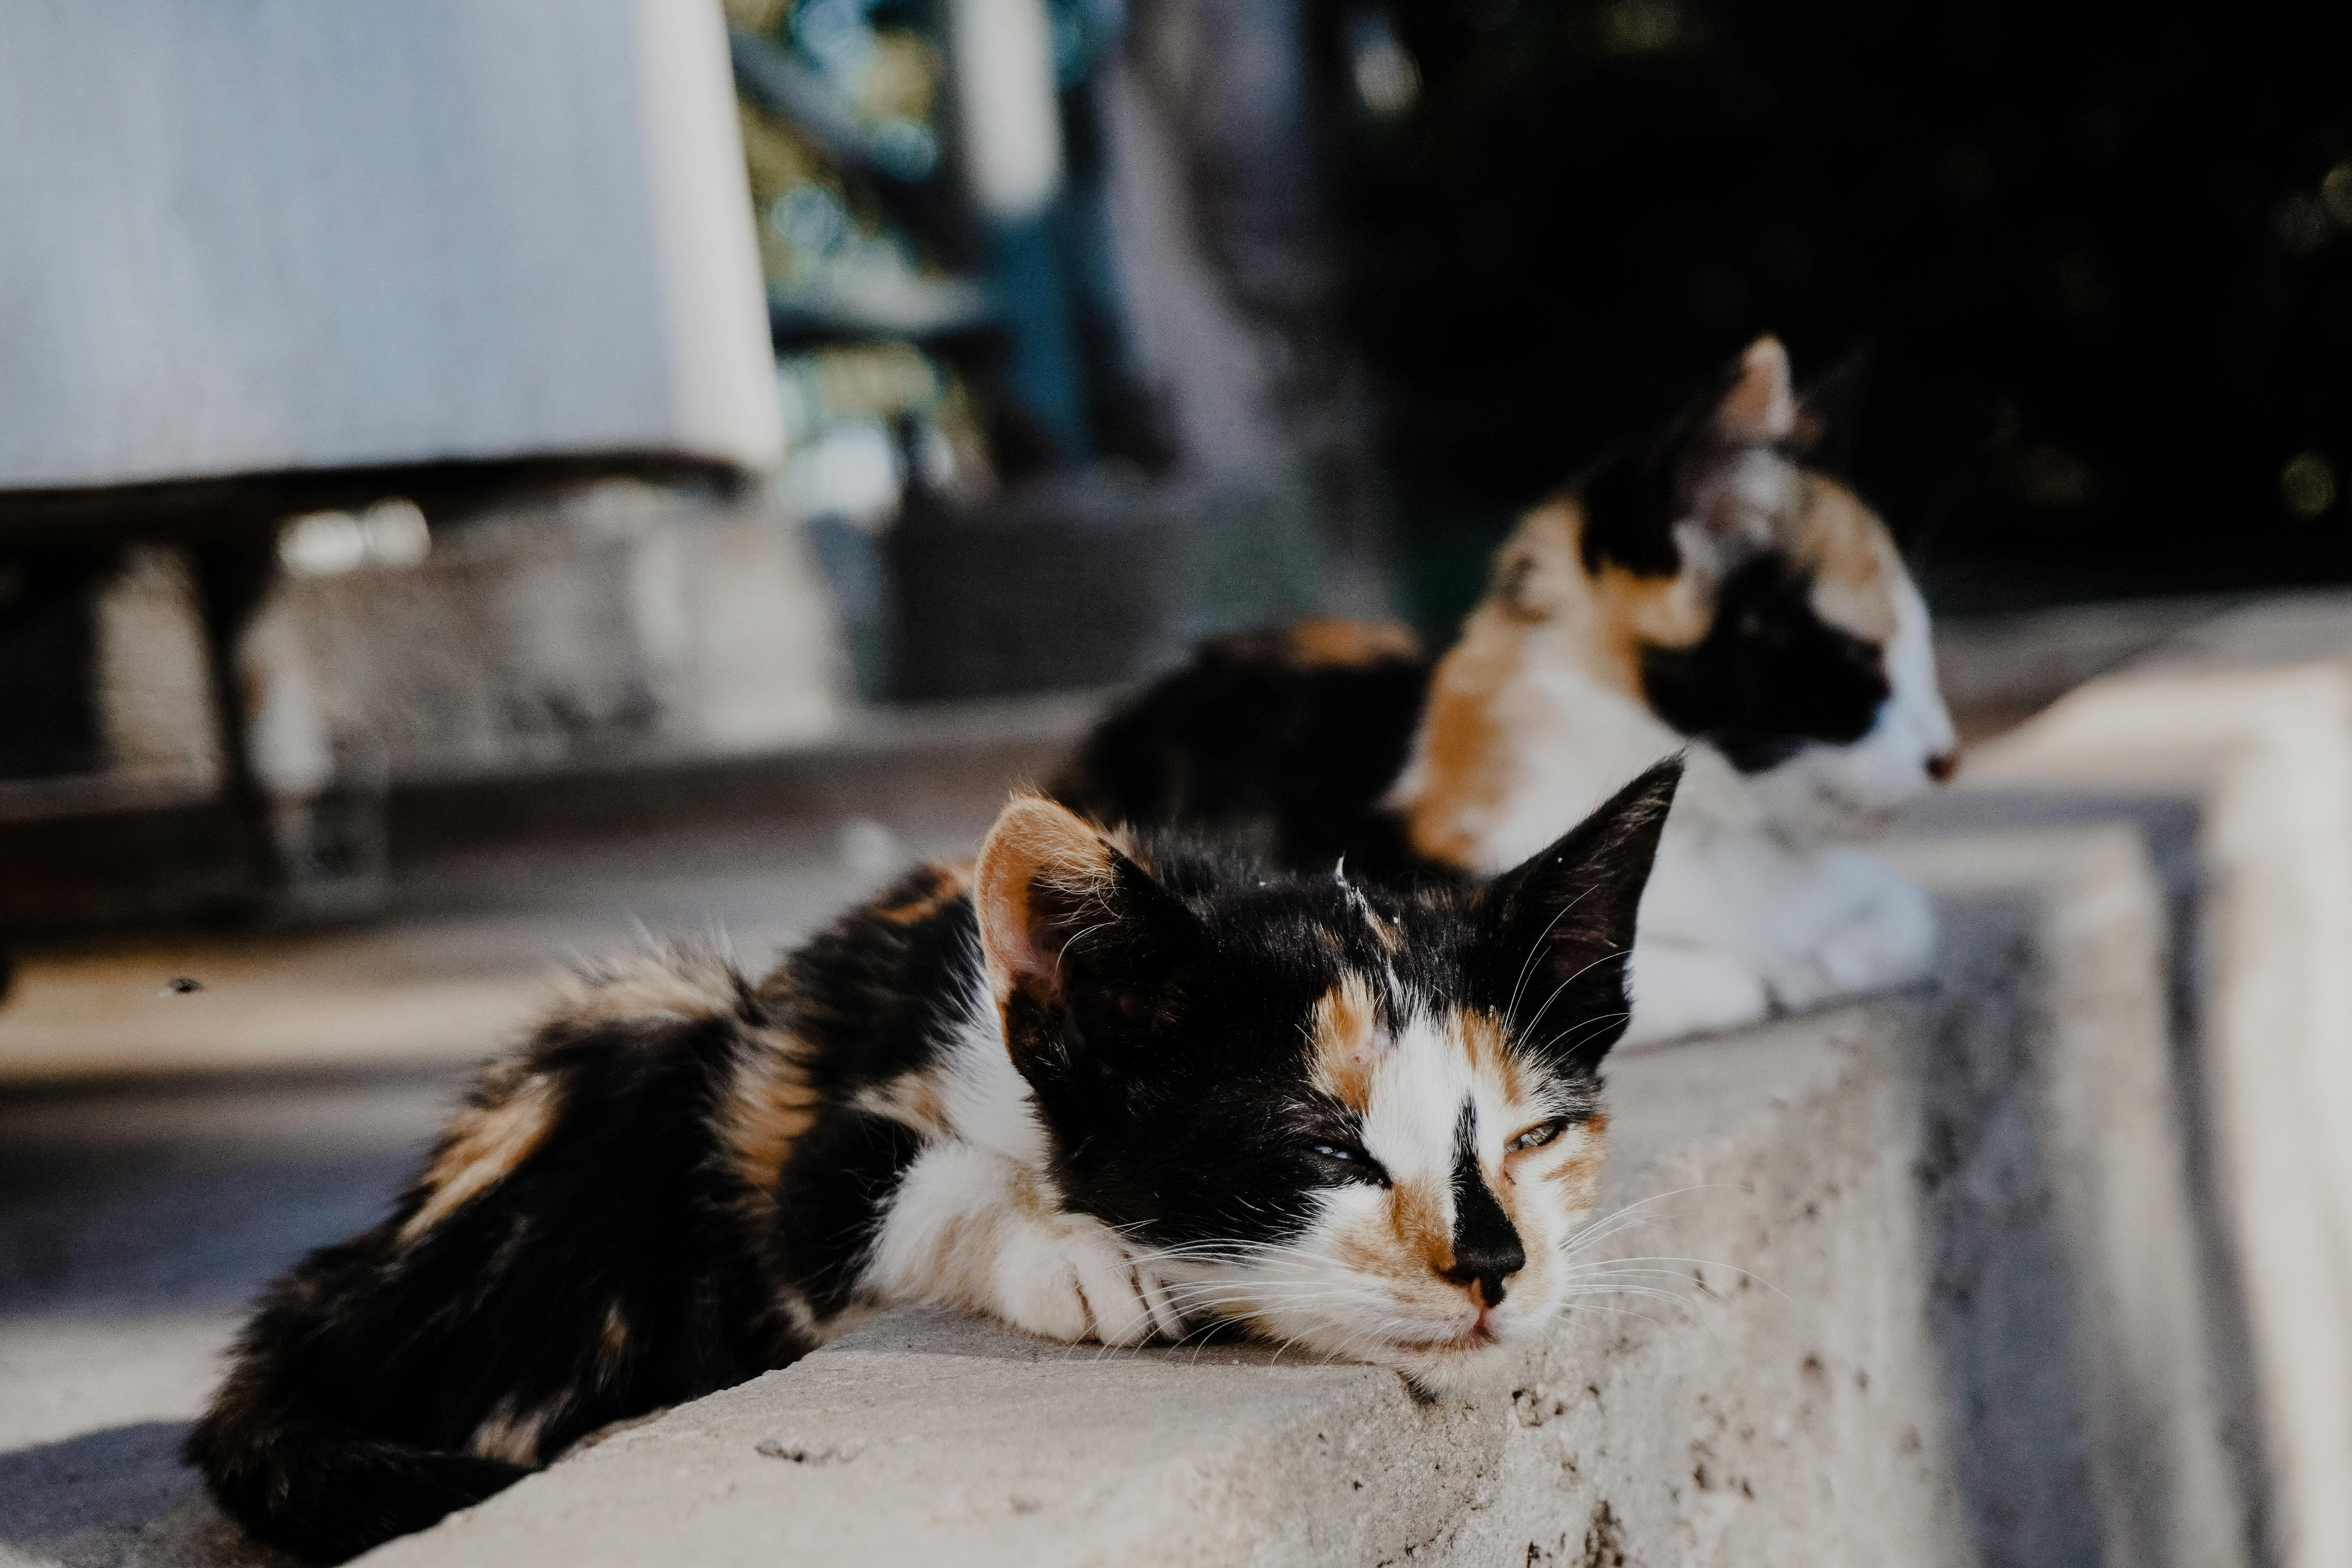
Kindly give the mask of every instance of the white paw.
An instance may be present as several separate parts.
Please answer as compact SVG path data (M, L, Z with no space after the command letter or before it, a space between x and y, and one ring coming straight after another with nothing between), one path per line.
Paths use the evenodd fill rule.
M1107 1226L1086 1216L1063 1215L1024 1225L1000 1252L994 1268L994 1292L999 1314L1014 1326L1043 1337L1070 1342L1093 1339L1110 1345L1135 1345L1158 1335L1176 1339L1183 1333L1181 1319L1170 1301L1165 1281L1147 1267L1138 1267L1130 1251Z
M1719 949L1637 942L1633 960L1633 1016L1624 1040L1638 1043L1736 1027L1759 1020L1769 1011L1770 998L1763 977L1753 965L1735 953Z

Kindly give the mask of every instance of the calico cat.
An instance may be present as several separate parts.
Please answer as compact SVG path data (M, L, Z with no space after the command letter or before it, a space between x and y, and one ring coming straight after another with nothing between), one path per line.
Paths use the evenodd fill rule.
M1327 865L1341 852L1358 879L1487 875L1513 864L1664 750L1688 746L1689 776L1660 850L1633 961L1636 1040L1719 1027L1906 980L1924 965L1935 926L1924 895L1855 847L1958 765L1955 734L1937 686L1927 611L1883 522L1848 487L1812 466L1853 389L1843 377L1799 397L1782 345L1768 336L1752 344L1662 437L1530 512L1497 554L1489 588L1451 649L1433 667L1394 629L1323 622L1223 640L1106 719L1053 784L1055 797L1102 822L1167 825L1240 840L1296 868Z
M877 1307L924 1300L985 1311L1042 1336L1128 1345L1223 1321L1284 1344L1391 1365L1424 1386L1456 1384L1562 1310L1603 1147L1600 1062L1625 1026L1622 959L1681 764L1646 771L1579 826L1490 885L1402 890L1358 885L1337 868L1295 878L1162 839L1114 837L1034 795L1006 806L971 871L929 867L842 920L755 984L714 956L658 955L591 975L516 1053L487 1068L421 1173L379 1226L310 1256L265 1295L187 1451L225 1508L261 1538L318 1560L340 1560L492 1494L605 1424L702 1394L794 1360Z

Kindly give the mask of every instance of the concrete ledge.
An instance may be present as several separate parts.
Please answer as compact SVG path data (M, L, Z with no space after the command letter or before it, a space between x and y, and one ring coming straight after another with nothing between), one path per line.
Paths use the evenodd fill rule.
M1418 1405L1394 1373L1223 1345L1126 1353L1045 1344L984 1324L922 1311L892 1313L799 1364L615 1435L478 1510L371 1555L371 1564L793 1561L942 1561L984 1564L1616 1561L1936 1563L1969 1561L1930 1354L1913 1172L1916 1122L1903 1066L1918 1005L1888 1005L1630 1056L1615 1072L1618 1138L1606 1205L1647 1204L1682 1257L1682 1304L1601 1298L1483 1399ZM1656 1252L1629 1230L1603 1256Z
M987 1563L2234 1563L2247 1560L2236 1474L2223 1447L2178 1152L2169 1051L2167 895L2135 830L2096 825L1929 839L1907 854L1943 893L1945 965L1929 990L1725 1037L1625 1052L1612 1069L1616 1132L1603 1207L1645 1222L1611 1237L1596 1257L1651 1262L1665 1296L1597 1295L1483 1395L1423 1406L1392 1374L1225 1343L1131 1353L1048 1344L945 1313L895 1312L797 1365L620 1432L476 1510L374 1554L372 1563L506 1563L537 1552L585 1563L883 1560Z

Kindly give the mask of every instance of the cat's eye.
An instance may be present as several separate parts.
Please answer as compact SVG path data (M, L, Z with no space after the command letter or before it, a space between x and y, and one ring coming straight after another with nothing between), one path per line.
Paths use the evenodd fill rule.
M1360 1147L1344 1143L1318 1142L1309 1146L1313 1154L1339 1168L1333 1173L1344 1180L1371 1183L1385 1186L1390 1183L1386 1171Z
M1514 1152L1538 1148L1555 1140L1569 1125L1567 1118L1557 1118L1527 1129L1510 1141L1507 1147L1507 1152Z

